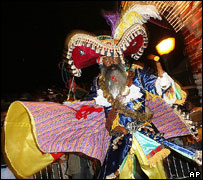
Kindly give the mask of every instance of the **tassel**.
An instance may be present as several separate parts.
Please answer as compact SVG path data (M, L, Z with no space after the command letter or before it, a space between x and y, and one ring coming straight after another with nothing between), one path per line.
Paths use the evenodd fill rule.
M125 51L127 48L124 43L122 46L123 51Z
M71 58L68 62L68 64L72 66L73 64L73 60Z
M95 50L95 44L93 42L91 49L94 50Z
M101 55L105 55L105 51L103 47L101 47Z
M125 63L123 56L122 55L120 56L121 62L122 64L126 64Z
M107 49L107 56L110 57L111 55L110 51L111 50Z
M99 53L99 48L96 48L96 53Z
M88 42L86 45L86 47L90 47L90 43Z
M116 54L116 50L113 50L113 55L114 57L118 57L117 52Z
M67 54L66 58L69 59L71 58L71 54Z
M165 148L155 154L151 157L150 158L147 154L147 157L149 161L150 168L155 166L157 162L161 161L162 160L170 154L170 150Z

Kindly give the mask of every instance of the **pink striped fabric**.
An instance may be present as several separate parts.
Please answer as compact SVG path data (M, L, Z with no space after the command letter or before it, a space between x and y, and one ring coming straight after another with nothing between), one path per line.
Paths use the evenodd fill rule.
M108 149L110 137L105 127L105 114L103 109L101 112L94 112L88 115L87 114L87 119L81 118L83 119L78 120L75 116L76 113L75 110L79 110L82 105L86 105L93 106L96 108L101 108L101 106L96 105L94 101L83 101L81 102L76 102L74 103L68 102L64 105L52 102L22 102L29 110L33 117L35 122L36 131L39 146L42 151L46 153L61 152L81 152L87 155L99 159L103 165L103 163L107 149Z
M146 106L148 106L150 110L152 110L154 113L152 120L152 121L157 128L161 133L164 133L164 137L167 139L169 138L191 134L190 131L185 124L174 111L173 108L168 105L165 101L158 97L156 99L154 103L150 95L150 99L147 101L146 102Z

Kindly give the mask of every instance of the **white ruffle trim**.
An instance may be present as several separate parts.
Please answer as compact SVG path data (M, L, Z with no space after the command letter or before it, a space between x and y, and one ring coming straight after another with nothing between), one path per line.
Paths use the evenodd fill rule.
M143 94L140 92L140 88L134 85L132 85L129 87L130 91L129 95L126 96L122 101L123 104L127 103L133 100L135 100L142 97ZM100 88L98 91L97 89L97 97L94 98L97 105L105 106L107 107L111 106L111 103L108 102L106 98L103 97L103 92Z
M131 85L130 87L130 91L129 95L124 98L122 102L122 103L126 104L124 103L127 103L132 100L135 100L142 97L143 94L140 92L140 88L134 85Z
M155 83L155 86L158 94L161 95L162 95L162 89L164 90L169 88L172 84L173 82L174 84L174 80L165 72L163 73L163 77L159 78L161 77L158 77Z
M106 98L103 97L103 92L100 88L98 91L97 89L97 97L94 98L97 105L106 106L107 107L111 106L111 103L108 102Z
M163 76L162 78L158 77L155 83L155 87L158 94L158 95L162 96L162 89L165 90L169 88L171 85L173 88L175 92L175 85L175 84L173 79L165 72L164 71ZM169 99L164 93L163 98L164 99L166 103L171 104L175 103L176 99L177 99L175 93L176 95L176 91L174 94L172 99Z

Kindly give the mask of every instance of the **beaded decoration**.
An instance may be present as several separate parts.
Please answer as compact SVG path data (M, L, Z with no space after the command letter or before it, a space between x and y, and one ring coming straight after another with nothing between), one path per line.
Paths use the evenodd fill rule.
M99 36L90 35L86 33L82 32L69 35L66 40L62 56L64 61L68 64L68 68L70 69L74 76L79 77L81 76L81 69L92 65L100 62L100 57L104 56L111 57L120 57L122 64L125 63L122 57L129 55L133 55L135 60L139 59L142 54L143 54L144 50L147 46L148 42L147 34L144 27L139 24L135 24L127 29L120 40L115 40L111 37L107 36L102 38Z

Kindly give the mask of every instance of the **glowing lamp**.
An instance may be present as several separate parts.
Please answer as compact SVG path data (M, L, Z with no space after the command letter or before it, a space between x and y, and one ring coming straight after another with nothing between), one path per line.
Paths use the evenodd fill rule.
M175 38L169 38L162 40L156 47L157 52L161 55L170 53L170 52L174 50L175 46Z

